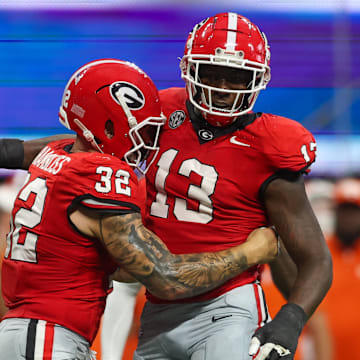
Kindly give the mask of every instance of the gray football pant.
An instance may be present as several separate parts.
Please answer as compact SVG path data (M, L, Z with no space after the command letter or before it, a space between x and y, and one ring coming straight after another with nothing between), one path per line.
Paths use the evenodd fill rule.
M88 342L81 336L59 325L52 325L45 321L39 320L20 318L4 319L0 324L0 360L81 360L90 360L92 355Z
M141 326L138 347L134 355L134 360L217 360L221 359L232 360L250 360L248 353L251 337L257 328L270 320L268 314L267 308L261 287L257 284L248 284L232 290L227 293L209 301L193 303L173 304L154 304L146 302L141 319Z

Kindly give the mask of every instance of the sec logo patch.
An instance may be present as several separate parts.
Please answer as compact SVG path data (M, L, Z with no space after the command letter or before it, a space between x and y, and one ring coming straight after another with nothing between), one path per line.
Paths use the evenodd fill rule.
M185 112L181 110L177 110L171 114L169 118L169 126L171 129L175 129L179 127L184 121L186 117Z

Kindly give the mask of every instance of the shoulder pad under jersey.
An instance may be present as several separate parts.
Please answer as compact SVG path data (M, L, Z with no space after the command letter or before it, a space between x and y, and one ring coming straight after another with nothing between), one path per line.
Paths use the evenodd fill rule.
M268 114L263 114L257 123L258 128L258 132L261 138L261 144L264 154L277 169L284 169L297 172L302 171L309 172L310 165L315 161L316 155L316 142L313 135L304 127L299 123L293 120L284 117Z
M76 198L75 203L88 208L108 212L116 212L120 213L139 212L142 205L142 195L139 189L137 177L130 166L117 158L110 155L98 153L78 153L82 155L72 161L71 166L74 170L66 174L71 177L73 186L76 188Z

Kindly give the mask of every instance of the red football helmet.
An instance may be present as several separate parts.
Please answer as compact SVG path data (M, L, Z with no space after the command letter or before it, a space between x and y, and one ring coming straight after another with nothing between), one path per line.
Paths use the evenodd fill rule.
M189 35L186 43L184 55L180 65L182 76L186 83L186 87L189 100L196 108L200 110L203 117L211 124L217 126L225 126L234 121L237 117L250 111L253 107L260 90L265 89L270 79L270 52L266 37L258 28L246 18L235 13L222 13L204 20L195 26ZM225 67L233 70L242 70L236 74L247 74L246 90L230 89L206 85L201 80L201 67L205 65L210 65L216 73L217 67ZM231 108L218 107L213 101L215 92L235 94Z
M89 63L83 66L72 75L65 88L59 112L59 120L66 127L73 130L80 136L92 145L97 151L110 154L125 160L130 165L145 173L155 158L158 151L158 140L160 129L166 119L161 110L161 106L157 89L148 75L133 63L112 59L101 59ZM143 163L146 157L149 161L144 169Z

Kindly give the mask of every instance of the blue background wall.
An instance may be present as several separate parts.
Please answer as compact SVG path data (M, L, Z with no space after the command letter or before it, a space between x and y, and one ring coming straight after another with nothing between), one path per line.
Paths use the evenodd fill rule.
M320 12L255 11L230 7L157 6L150 8L115 8L104 10L76 9L0 9L0 136L14 136L31 138L65 131L57 121L57 113L63 89L68 79L75 69L87 62L98 58L113 57L133 61L150 75L159 89L183 85L178 65L187 35L195 23L218 12L229 10L238 11L252 20L267 34L271 48L272 79L267 90L261 93L255 107L256 111L271 112L298 120L315 134L319 142L327 149L326 154L319 152L320 165L316 171L346 171L360 166L360 122L357 117L360 107L360 14L342 11ZM342 152L346 155L344 159L336 160Z

